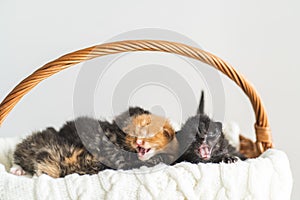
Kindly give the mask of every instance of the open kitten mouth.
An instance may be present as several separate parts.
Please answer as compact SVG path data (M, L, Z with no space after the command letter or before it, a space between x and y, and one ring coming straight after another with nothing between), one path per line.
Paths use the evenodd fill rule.
M211 150L210 146L206 144L203 144L199 147L198 152L201 158L206 160L209 159L210 159L211 155Z
M151 150L151 148L146 149L148 148L144 148L140 146L137 147L138 156L141 157L143 156Z

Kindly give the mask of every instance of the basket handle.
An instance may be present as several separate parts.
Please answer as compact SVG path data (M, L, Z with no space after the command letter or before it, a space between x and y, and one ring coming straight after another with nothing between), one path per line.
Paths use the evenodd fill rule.
M101 44L70 53L46 64L19 83L5 98L0 105L0 126L9 113L22 97L43 80L58 72L81 62L102 56L124 52L147 51L156 51L172 53L192 58L203 62L216 68L235 82L244 92L248 97L253 107L256 118L255 128L257 141L254 143L241 136L241 151L245 153L249 157L256 157L269 148L272 148L271 132L269 126L267 115L260 98L255 90L247 80L230 65L216 56L203 50L183 44L174 42L157 40L128 40Z

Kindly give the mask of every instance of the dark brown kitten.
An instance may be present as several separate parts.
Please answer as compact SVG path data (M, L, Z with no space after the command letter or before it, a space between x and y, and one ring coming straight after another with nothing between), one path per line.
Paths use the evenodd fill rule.
M14 163L22 168L12 168L11 172L15 173L19 172L18 176L24 174L23 170L30 174L38 174L36 175L47 174L55 178L62 177L68 174L75 173L82 174L86 174L86 170L87 171L92 174L97 173L102 170L106 168L102 163L95 159L96 158L86 151L80 146L71 144L59 136L53 128L49 128L43 131L35 133L29 136L25 139L19 144L18 144L14 153Z

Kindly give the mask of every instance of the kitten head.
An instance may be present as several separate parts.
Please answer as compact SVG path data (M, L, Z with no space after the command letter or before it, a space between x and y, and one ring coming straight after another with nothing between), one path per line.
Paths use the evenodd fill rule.
M222 124L219 122L214 122L210 120L204 119L203 121L203 117L200 116L198 129L196 135L196 139L197 143L195 151L200 158L204 160L209 160L214 149L219 147L218 146L219 141L222 137Z
M204 93L202 90L199 105L197 112L195 116L189 118L182 128L177 134L178 139L180 143L180 152L182 153L184 152L185 159L191 162L195 162L206 161L210 160L212 156L220 151L220 144L224 136L222 132L222 125L220 122L216 122L212 120L206 115L204 113Z
M170 145L176 140L175 136L175 132L170 123L166 118L151 114L147 113L145 114L136 115L131 118L131 123L128 124L128 126L124 127L123 130L126 134L126 142L132 149L136 151L139 159L145 161L158 154L163 152L167 153L172 150L173 145Z
M211 159L212 155L215 151L218 151L220 146L220 142L224 136L222 132L222 124L219 122L215 122L211 120L208 116L204 115L197 115L192 117L187 121L178 135L183 147L188 147L187 152L191 157L191 160L198 162L199 161L207 161Z

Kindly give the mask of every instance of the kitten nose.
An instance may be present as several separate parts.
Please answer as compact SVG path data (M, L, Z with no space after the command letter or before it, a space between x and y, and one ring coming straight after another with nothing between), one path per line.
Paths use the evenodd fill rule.
M143 145L144 141L140 139L137 139L136 142L138 145Z

